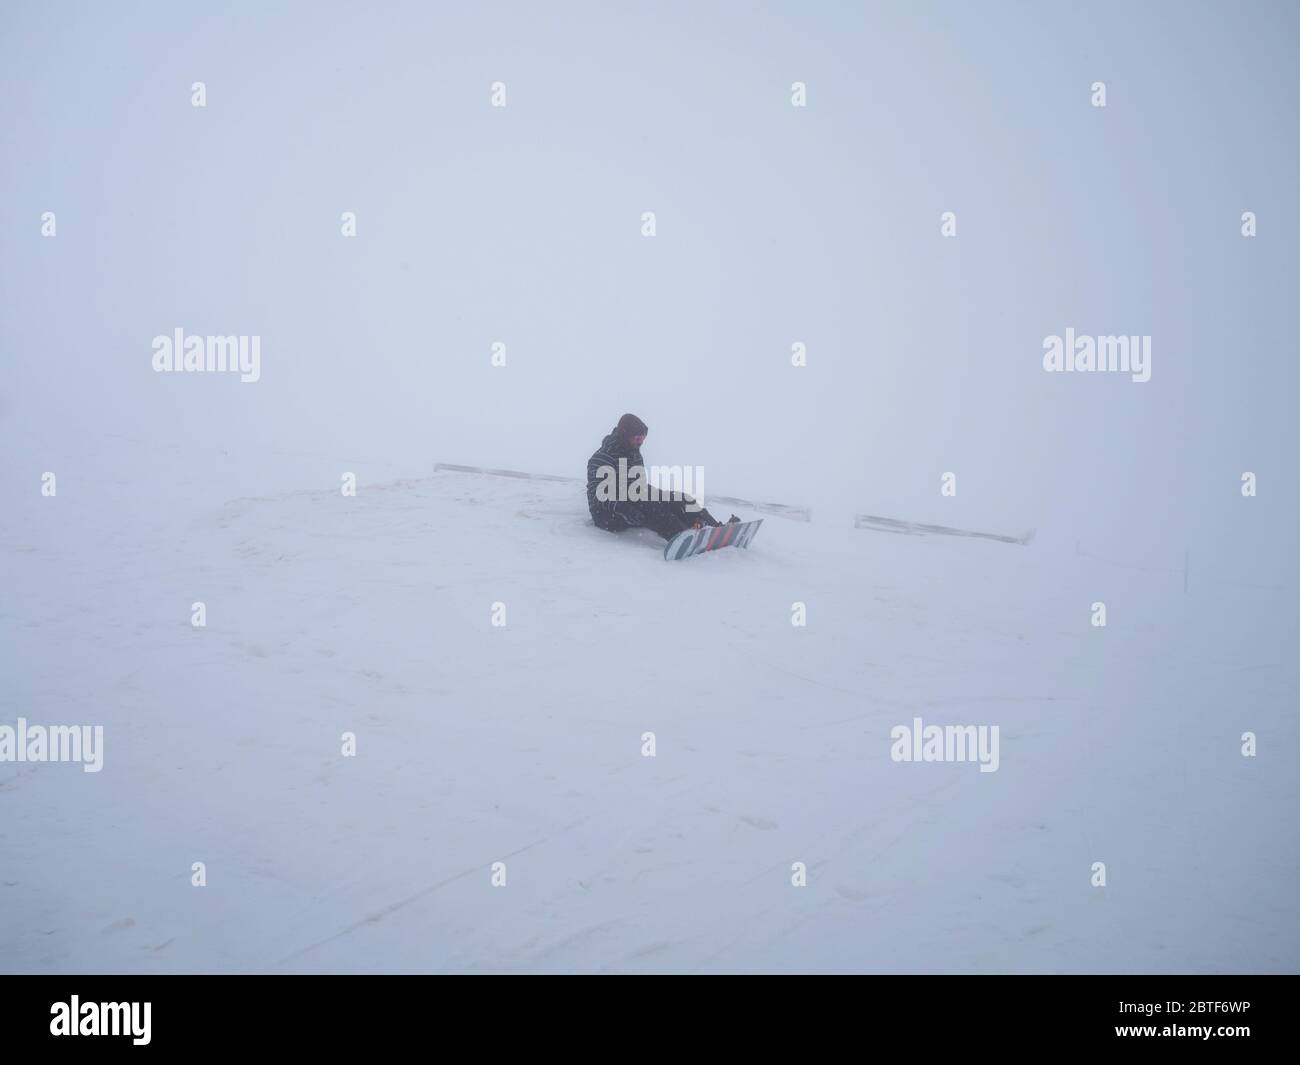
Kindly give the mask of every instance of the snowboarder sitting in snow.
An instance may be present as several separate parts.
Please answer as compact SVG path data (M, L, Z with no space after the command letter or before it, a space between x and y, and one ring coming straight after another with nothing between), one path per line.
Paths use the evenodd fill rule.
M590 458L587 467L587 499L592 518L597 527L615 532L634 527L650 528L666 540L688 529L722 524L686 493L661 489L651 492L640 450L648 434L648 427L636 415L624 414L612 432L604 438L600 447ZM638 481L642 487L629 491L619 490ZM741 520L733 515L730 522Z

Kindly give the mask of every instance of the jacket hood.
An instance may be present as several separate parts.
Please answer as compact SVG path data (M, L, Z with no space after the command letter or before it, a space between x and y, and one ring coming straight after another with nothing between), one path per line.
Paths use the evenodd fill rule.
M639 453L639 449L624 440L616 428L602 439L601 449L615 455L630 455L634 453Z

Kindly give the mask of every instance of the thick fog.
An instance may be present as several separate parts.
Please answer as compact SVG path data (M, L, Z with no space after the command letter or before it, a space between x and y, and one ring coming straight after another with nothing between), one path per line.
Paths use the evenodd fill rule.
M1300 244L1300 8L1293 4L310 3L10 3L0 16L0 971L621 971L1270 972L1296 969L1296 453L1296 249ZM624 412L645 420L648 464L704 469L704 503L766 522L751 547L666 563L652 533L594 528L580 485L433 471L437 462L577 477ZM890 751L895 731L920 738L921 721L1005 739L990 771ZM102 729L99 768L31 764L26 721ZM1025 540L886 534L891 519ZM229 337L243 368L205 368ZM487 870L510 859L512 892L498 895ZM812 522L791 521L757 501L811 508Z
M223 488L316 487L367 461L415 475L442 461L575 475L623 411L649 423L648 462L705 467L706 490L805 505L838 522L857 512L1106 539L1119 549L1249 553L1233 566L1289 566L1295 524L1293 314L1297 216L1297 17L1290 5L848 5L374 5L315 3L244 6L46 4L7 8L0 44L0 210L5 476L12 493L33 493L47 468L74 476L82 456L115 466L122 507L166 508L145 456L196 482L219 477ZM153 371L153 337L187 333L260 337L260 379ZM1150 376L1044 372L1044 337L1075 333L1151 337ZM1258 496L1242 499L1241 475L1257 474ZM943 473L956 473L956 496L940 496ZM1257 216L1257 236L1242 236L1244 212Z

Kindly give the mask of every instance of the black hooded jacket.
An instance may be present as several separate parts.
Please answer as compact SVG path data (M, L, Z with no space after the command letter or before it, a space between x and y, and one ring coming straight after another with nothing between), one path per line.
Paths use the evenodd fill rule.
M617 509L620 503L615 499L601 500L597 498L597 487L602 481L601 467L610 467L614 471L611 486L616 488L620 458L626 461L627 478L631 478L633 468L645 466L639 448L629 443L614 430L604 438L600 447L590 458L587 465L587 497L589 509L594 523L603 530L618 527Z

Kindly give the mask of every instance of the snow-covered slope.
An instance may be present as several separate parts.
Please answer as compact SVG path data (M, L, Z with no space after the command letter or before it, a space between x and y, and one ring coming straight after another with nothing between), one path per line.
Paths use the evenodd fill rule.
M1296 833L1278 833L1300 790L1283 747L1294 747L1295 631L1256 631L1255 608L1289 593L1107 565L1042 532L1032 547L854 531L847 522L768 519L753 548L665 564L657 538L600 533L588 523L580 488L442 472L417 479L238 500L175 523L126 513L86 543L93 517L66 520L77 493L20 503L3 524L6 585L0 627L6 657L0 723L104 724L104 766L0 764L0 969L7 971L1161 971L1294 970L1300 960ZM891 727L923 722L999 726L1000 767L891 761ZM1240 735L1258 733L1259 757L1241 757ZM1091 626L1092 601L1108 602L1108 627ZM207 887L191 886L193 862L206 863ZM1093 862L1106 863L1107 886L1091 886ZM191 604L202 601L207 627L191 626ZM807 887L792 886L794 862L806 863ZM356 757L341 756L344 732L356 734ZM806 604L807 626L792 625L794 603Z

